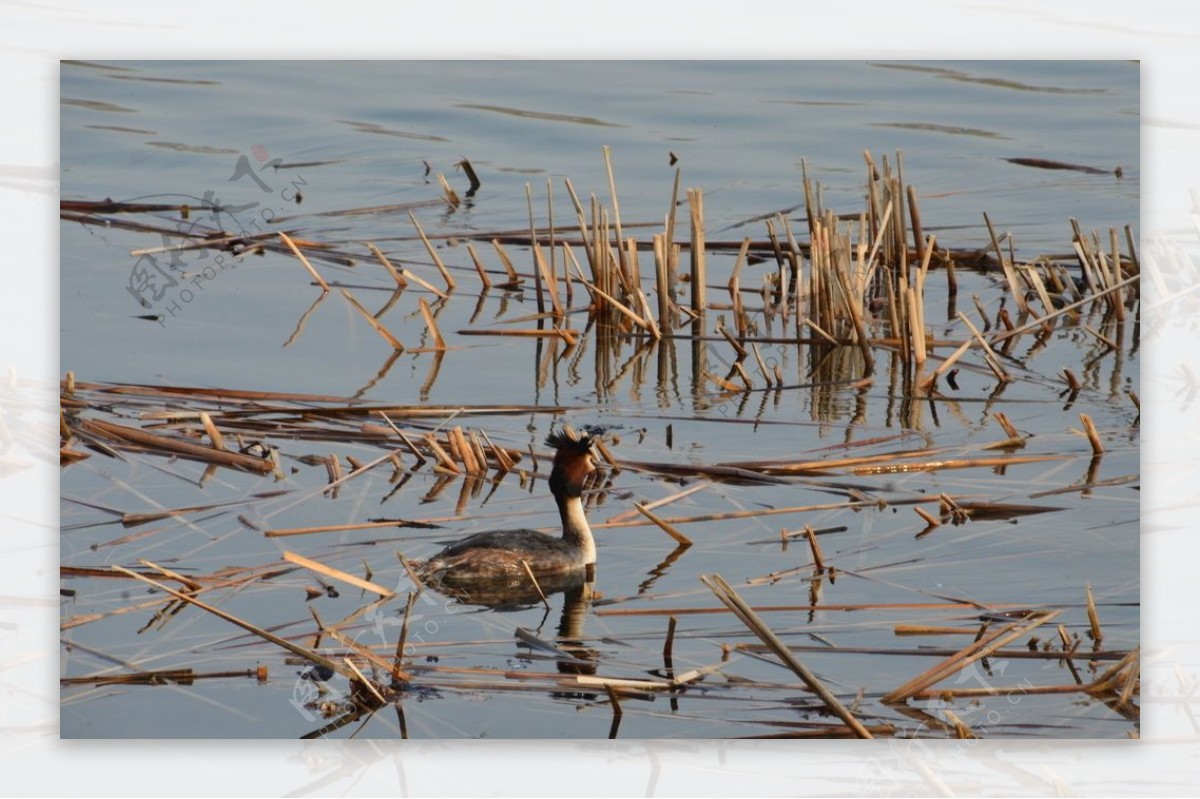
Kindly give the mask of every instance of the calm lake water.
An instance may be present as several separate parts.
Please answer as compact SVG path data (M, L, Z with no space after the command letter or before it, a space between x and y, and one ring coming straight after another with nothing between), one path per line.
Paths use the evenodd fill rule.
M1131 323L1112 352L1079 322L1008 353L1019 379L1000 393L976 354L952 395L913 409L886 365L867 388L812 386L832 368L792 345L764 346L762 355L785 374L788 388L729 396L698 376L693 342L601 347L586 335L574 352L538 339L460 335L459 330L535 326L534 290L482 292L466 244L496 273L495 235L527 235L531 221L579 237L566 180L584 203L612 201L602 147L609 146L625 234L647 243L668 212L677 167L683 188L703 187L708 241L720 244L767 236L763 220L783 211L806 239L802 161L826 208L852 214L864 208L866 149L916 188L925 229L956 250L989 248L985 211L1020 259L1071 252L1071 217L1087 231L1138 225L1139 70L1133 62L1073 62L63 62L61 73L62 198L190 205L192 211L124 215L165 231L287 232L355 255L353 264L313 260L334 290L325 298L296 258L201 251L144 252L173 242L157 232L63 221L61 239L61 366L80 381L315 393L370 404L441 407L518 405L525 413L465 415L453 420L518 450L538 448L554 422L607 427L616 459L678 465L852 457L930 446L940 458L973 457L1004 436L991 415L1002 410L1030 440L1016 455L1057 458L990 467L743 483L684 478L630 467L608 475L592 523L621 518L635 506L701 486L660 511L670 517L722 517L680 524L695 545L683 552L651 525L598 528L597 596L567 637L583 644L601 676L659 680L669 611L720 607L698 576L718 572L755 606L872 605L875 610L766 612L763 617L847 703L863 688L862 717L906 735L947 735L931 719L878 703L879 696L938 662L916 649L957 650L969 635L896 636L899 623L978 628L970 603L1062 608L1062 616L1036 635L1050 641L1059 622L1086 639L1085 586L1095 592L1109 652L1139 644L1138 507L1137 330ZM399 598L346 622L350 636L390 660L410 582L395 555L429 556L438 542L492 527L553 527L558 521L542 480L470 484L416 467L399 484L377 469L327 494L326 454L368 462L387 452L375 442L279 439L283 481L152 456L92 457L62 471L62 564L74 567L137 566L139 558L194 575L276 563L286 549L399 591ZM279 649L194 608L152 623L155 596L124 579L65 579L63 676L185 667L204 673L269 666L270 680L206 679L191 685L64 688L61 733L67 737L301 737L325 723L305 701L312 689ZM555 639L567 602L562 595L504 612L421 598L409 634L420 685L401 705L327 734L366 737L606 737L613 720L603 692L525 690L520 676L552 673L562 663L516 642L518 626ZM630 738L763 736L826 720L789 670L749 646L758 642L731 614L675 613L674 669L719 667L685 694L627 697L618 734ZM1137 725L1100 701L1067 694L956 702L954 713L987 736L1126 737ZM349 587L306 603L312 573L297 571L206 593L222 610L313 647L314 610L327 625L351 616L374 597ZM940 271L930 273L927 325L939 340L965 337L956 312L1000 307L1004 276L963 269L954 303ZM944 493L973 500L1053 507L1052 512L975 520L915 538L924 526L904 500ZM1073 675L1057 661L1012 658L962 672L955 687L1069 684ZM414 286L399 296L366 242L434 285L444 286L408 216L411 209L459 284L446 302ZM382 528L271 539L262 530L345 524L381 517L436 521L440 529ZM115 514L223 503L243 504L126 529ZM819 530L824 556L841 574L815 581L806 540L779 541L808 523ZM337 291L344 286L410 349L398 357ZM734 252L713 250L709 298L724 302ZM433 354L418 297L430 301L450 350ZM1107 452L1093 465L1078 413L1094 418ZM713 371L725 371L732 352L722 341L698 347ZM133 275L159 269L161 295L130 292ZM472 670L507 671L512 690L492 690ZM1033 168L1007 159L1050 159L1097 171ZM756 289L775 264L748 265L741 283ZM439 172L465 199L453 210L440 200ZM572 324L582 332L587 295L575 284ZM506 245L518 271L530 272L529 248ZM1082 392L1065 399L1064 367L1081 377ZM483 184L472 194L459 162L467 158ZM761 516L750 511L823 505L829 509ZM1076 660L1084 681L1113 664ZM1088 479L1112 484L1045 495ZM853 497L883 504L847 508ZM677 239L687 241L686 204Z

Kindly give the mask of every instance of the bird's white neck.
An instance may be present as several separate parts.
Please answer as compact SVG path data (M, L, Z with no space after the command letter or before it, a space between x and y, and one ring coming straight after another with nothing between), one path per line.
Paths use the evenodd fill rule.
M588 564L596 562L596 550L593 536L585 514L582 499L578 497L559 497L558 502L563 528L563 539L581 549L584 555L583 562Z

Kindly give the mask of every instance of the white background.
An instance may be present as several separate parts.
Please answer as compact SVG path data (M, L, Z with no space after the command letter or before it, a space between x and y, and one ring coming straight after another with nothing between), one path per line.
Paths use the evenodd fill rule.
M1200 789L1200 728L1196 719L1200 632L1195 605L1198 539L1189 522L1200 512L1196 462L1200 423L1192 396L1200 386L1200 348L1185 310L1200 302L1195 263L1200 254L1200 227L1190 194L1200 183L1200 23L1189 2L869 2L699 4L441 2L397 3L385 11L366 4L300 1L278 6L219 0L186 4L53 2L0 2L0 521L0 794L32 796L623 795L1195 795ZM1143 64L1143 272L1159 269L1171 296L1144 293L1143 448L1143 741L1129 742L701 742L98 742L58 740L57 540L58 220L58 60L77 59L492 58L1070 58L1138 59Z

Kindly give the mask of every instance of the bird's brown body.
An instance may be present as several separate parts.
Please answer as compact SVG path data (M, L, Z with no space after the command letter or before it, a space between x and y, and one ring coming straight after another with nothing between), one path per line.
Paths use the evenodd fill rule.
M413 563L414 569L425 584L469 601L490 605L494 599L517 601L515 597L528 595L536 601L539 592L547 594L582 584L595 563L596 555L594 540L583 510L582 497L584 481L594 469L590 436L577 434L569 427L550 435L546 441L556 452L549 481L550 488L559 509L563 530L561 538L530 529L501 530L477 533L449 545L427 561ZM531 572L537 585L530 580Z

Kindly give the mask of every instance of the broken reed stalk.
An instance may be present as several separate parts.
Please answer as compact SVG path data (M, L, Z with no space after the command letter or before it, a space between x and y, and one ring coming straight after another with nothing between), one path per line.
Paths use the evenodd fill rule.
M414 215L409 211L409 217L433 262L441 274L447 286L447 291L452 293L456 288L456 282L450 273Z
M1087 687L1093 691L1103 691L1112 689L1114 680L1119 676L1122 671L1139 662L1140 658L1140 646L1130 651L1118 662L1104 671Z
M1092 448L1094 455L1098 456L1104 454L1104 448L1097 430L1093 421L1089 415L1085 413L1080 413L1080 419L1083 425L1086 436Z
M415 273L405 270L402 268L397 268L397 272L401 280L405 280L405 286L407 286L406 278L411 280L427 291L434 294L440 298L446 299L450 296L446 292L434 286Z
M953 727L956 739L977 739L978 737L970 728L966 723L948 708L942 708L942 712Z
M437 326L435 317L425 299L423 297L419 299L419 308L426 325L433 339L435 351L443 351L446 349L446 345Z
M622 229L618 197L615 184L615 179L611 159L611 149L607 144L602 147L602 153L606 168L608 178L613 211L613 219L616 235L616 239L619 243L624 240ZM622 252L622 266L624 266L624 255Z
M1025 300L1024 292L1021 287L1013 265L1005 256L990 219L985 212L983 215L993 248L1001 265L1008 283L1010 292L1019 309L1023 313L1031 312Z
M403 673L401 664L405 654L404 649L406 645L412 608L420 592L409 591L404 612L401 629L398 639L393 662L392 676L394 683L400 681L398 675Z
M427 447L434 455L437 461L439 467L449 471L454 474L460 474L461 470L458 466L445 450L440 445L433 433L426 433L423 438Z
M388 272L391 277L396 283L396 288L408 288L408 281L406 281L400 271L393 266L388 258L378 247L374 246L373 242L367 241L367 250L370 250Z
M735 325L737 329L739 337L744 338L747 334L747 322L740 291L740 274L746 262L751 240L747 236L743 241L737 256L728 285L728 290L730 294Z
M662 234L657 234L652 237L656 277L656 286L659 326L670 326L670 306L667 263L669 246Z
M442 189L448 203L452 208L456 208L460 205L461 200L456 191L450 185L445 177L442 173L437 173L437 179Z
M853 732L856 737L867 739L875 737L854 716L787 647L765 624L752 609L720 575L702 575L700 579L717 597L724 604L806 684Z
M941 526L942 522L937 518L930 514L918 505L913 506L913 510L927 523L928 527L933 528Z
M463 159L453 165L461 169L467 177L469 181L469 187L468 196L472 195L480 188L482 184L469 160L464 157Z
M1140 275L1135 274L1115 284L1087 297L1059 308L1020 327L998 332L991 337L992 343L997 343L1011 337L1017 336L1034 329L1043 327L1053 318L1073 311L1125 286L1140 281Z
M648 322L615 298L584 278L583 274L576 262L576 268L579 280L590 291L604 300L613 308L618 311L639 327L648 332L652 332Z
M652 510L668 504L671 504L695 493L710 487L713 483L701 481L683 490L663 498L650 502L638 503L647 509ZM640 511L634 510L628 510L607 519L608 523L618 523L635 519Z
M1086 595L1087 615L1089 620L1090 630L1090 634L1093 640L1098 643L1103 640L1103 635L1092 589L1089 582L1086 586Z
M1061 610L1035 612L1026 618L995 631L975 641L952 656L883 696L880 700L887 704L904 702L918 693L959 672L970 664L990 655L1004 645L1026 634L1057 617Z
M195 606L246 630L257 636L277 645L314 664L331 670L349 679L358 680L357 675L340 663L304 648L215 607L159 582L120 566L113 564L112 570L125 574L149 585L179 600Z
M1019 432L1009 419L1005 413L998 411L993 413L993 417L1010 439L1015 439L1020 438Z
M491 288L492 283L486 272L481 260L472 244L467 244L466 248L474 266L481 280L485 291Z
M543 323L541 317L545 312L543 290L543 286L546 281L536 255L538 247L537 230L534 217L532 191L531 183L526 182L525 188L529 226L529 238L531 253L533 257L533 271L535 282L534 290L537 310L539 317L538 324L540 328Z
M677 167L674 178L671 197L666 216L664 236L664 248L666 275L665 287L669 297L673 304L675 300L674 288L678 277L678 257L679 249L675 242L676 222L676 216L679 203L679 192L681 176L681 168ZM672 318L673 323L678 321Z
M325 462L329 479L329 484L326 488L327 491L334 483L340 482L343 476L342 474L340 460L336 454L330 453L325 456Z
M256 677L261 682L265 682L267 669L266 665L260 665L257 669L236 670L212 672L195 672L192 668L169 669L123 673L96 674L88 676L60 678L60 686L82 685L93 685L97 687L113 685L163 685L167 684L192 685L199 679Z
M814 560L816 569L818 574L824 573L826 569L821 550L814 528L810 524L805 524L804 531L809 543Z
M516 271L509 256L503 247L499 239L493 238L491 242L509 279L505 287L510 288L516 288L524 281Z
M343 656L342 660L346 663L347 667L356 675L358 682L367 688L381 706L388 704L386 699L382 695L375 686L372 681L367 678L348 656Z
M225 449L223 436L206 410L199 413L200 420L211 440L214 448L218 450L223 450Z
M751 391L754 389L754 385L741 361L740 360L733 363L733 369L742 381L746 391Z
M706 292L705 231L703 209L703 189L688 189L687 193L691 222L690 252L691 274L691 308L698 314L703 314L706 307Z
M931 252L934 246L932 241L927 244L924 237L915 188L910 184L906 189L914 246L918 260L928 263L927 247Z
M1011 382L1012 378L1007 375L991 347L964 312L959 311L958 316L967 326L975 339L981 346L984 355L985 361L1000 382Z
M380 336L398 353L403 353L406 348L399 340L368 311L358 302L348 290L343 288L341 291L343 295L350 303L355 308Z
M634 505L636 510L665 532L681 546L690 547L693 543L693 541L673 526L662 519L652 512L643 504L638 503Z
M543 283L547 288L550 296L553 314L557 318L561 319L564 315L564 310L559 300L556 283L553 273L546 261L540 245L535 242L532 248L536 267Z
M291 238L281 230L278 235L284 243L295 255L310 273L314 279L322 288L325 293L331 289L327 283L315 269L311 263Z

